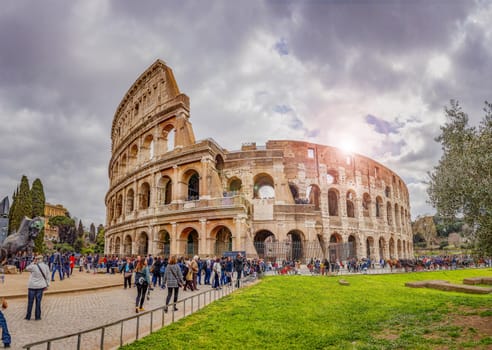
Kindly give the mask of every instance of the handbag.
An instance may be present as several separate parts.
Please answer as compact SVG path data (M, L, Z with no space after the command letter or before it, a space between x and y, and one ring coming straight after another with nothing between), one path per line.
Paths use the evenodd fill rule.
M2 298L2 302L1 305L2 309L7 309L8 307L8 303L6 299L4 298Z
M47 285L43 290L46 290L48 288L49 284L47 280L45 275L42 270L38 264L36 264L36 265L41 273Z
M127 278L132 276L132 272L124 272L124 277Z
M170 270L174 277L177 281L178 287L183 287L183 283L178 279L174 272L172 268L170 268Z

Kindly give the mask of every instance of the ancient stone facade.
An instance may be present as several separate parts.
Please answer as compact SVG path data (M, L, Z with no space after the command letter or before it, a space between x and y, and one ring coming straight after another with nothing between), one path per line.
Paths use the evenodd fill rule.
M308 259L314 257L345 260L351 257L379 259L411 257L413 252L408 189L401 178L389 169L369 158L355 154L346 154L337 148L299 141L269 141L262 147L245 143L239 151L227 151L210 138L196 142L190 120L189 98L180 92L170 68L159 59L147 69L130 88L117 108L112 125L112 155L109 165L110 186L106 196L107 217L105 250L107 254L134 255L221 255L227 251L245 251L249 257L262 257L268 259Z

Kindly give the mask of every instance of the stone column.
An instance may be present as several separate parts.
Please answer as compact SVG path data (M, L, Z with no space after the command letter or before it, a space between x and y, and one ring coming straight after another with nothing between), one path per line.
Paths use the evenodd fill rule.
M170 248L170 253L171 255L178 254L178 245L177 224L176 222L172 222L170 223L172 228L170 234L170 241L171 239Z
M173 203L177 202L182 201L181 188L182 186L179 180L179 169L177 165L173 165L173 177L172 181L173 181L172 201Z
M207 245L208 232L207 231L207 219L203 218L198 220L200 224L199 241L198 253L201 257L202 256L209 254L209 251Z

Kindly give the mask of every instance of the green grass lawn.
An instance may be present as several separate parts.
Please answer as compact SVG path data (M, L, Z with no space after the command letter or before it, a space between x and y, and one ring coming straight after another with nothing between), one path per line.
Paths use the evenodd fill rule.
M265 277L257 284L240 290L214 303L194 314L123 348L124 349L377 349L492 349L492 294L478 295L440 291L423 288L409 288L404 286L405 282L423 280L447 280L453 283L461 283L464 277L492 276L492 269L468 270L376 275L361 275L329 277L323 276L277 276ZM341 286L337 281L342 278L350 282L350 286Z

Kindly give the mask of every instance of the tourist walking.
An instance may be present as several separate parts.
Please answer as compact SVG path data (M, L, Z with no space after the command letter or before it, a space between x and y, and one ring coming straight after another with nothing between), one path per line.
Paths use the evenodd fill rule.
M2 341L4 345L5 349L6 348L10 347L11 342L11 338L10 333L9 333L6 319L2 311L0 311L0 326L2 329ZM1 306L3 310L7 308L8 304L6 300L2 298L2 301Z
M177 264L177 259L175 255L170 257L164 276L163 285L166 285L168 289L168 292L166 300L166 305L164 311L166 312L168 311L168 307L171 297L174 292L174 304L177 302L178 298L179 287L184 284L183 278L181 270ZM178 310L175 304L174 306L174 310Z
M51 278L51 281L55 281L56 280L54 278L57 270L59 273L60 280L63 280L63 272L62 257L60 252L59 249L53 254L53 266Z
M150 274L146 259L141 259L137 264L135 268L135 284L137 288L137 295L135 305L135 309L137 313L140 311L144 311L143 305L144 303L147 290L151 282L150 278Z
M244 267L244 260L240 253L239 252L234 260L234 268L237 274L237 278L236 287L238 288L240 287L240 283L241 275L243 271Z
M35 310L35 320L41 320L41 302L44 290L49 287L49 278L46 277L49 276L49 269L47 265L43 262L43 255L38 255L30 265L26 267L26 271L31 273L28 283L28 300L27 311L25 319L28 320L31 320L32 308L35 300L36 303Z
M124 289L129 288L131 288L131 283L134 267L130 259L131 258L127 258L125 263L123 263L121 270L123 272L124 280Z
M192 278L193 290L198 290L197 285L197 279L199 271L198 256L195 255L191 261L190 263L190 267L192 271Z

